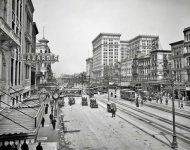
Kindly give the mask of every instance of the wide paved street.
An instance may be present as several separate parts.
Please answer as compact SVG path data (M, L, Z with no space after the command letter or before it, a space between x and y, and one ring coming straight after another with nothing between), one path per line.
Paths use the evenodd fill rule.
M69 106L66 98L66 106L61 109L64 116L65 125L68 130L65 132L63 144L66 149L74 149L78 150L89 149L94 149L101 150L99 149L116 150L159 150L167 150L171 149L170 147L157 140L129 123L125 121L117 116L114 118L111 117L111 113L108 113L105 108L104 108L99 105L99 108L91 108L88 106L81 106L81 98L76 98L76 104Z

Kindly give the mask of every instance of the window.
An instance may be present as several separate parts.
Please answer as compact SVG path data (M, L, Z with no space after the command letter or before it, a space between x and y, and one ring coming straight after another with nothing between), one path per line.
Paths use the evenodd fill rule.
M3 17L6 22L7 20L7 2L8 1L4 0L4 10Z
M168 60L171 60L171 54L168 54Z
M16 14L18 17L19 11L19 0L17 0L17 9Z
M31 52L29 50L29 44L27 40L26 41L25 45L26 43L26 53L27 53Z
M187 65L190 65L190 57L188 57L187 60Z
M165 54L163 54L163 58L164 60L167 59L167 55Z
M12 0L12 10L15 11L15 0Z
M13 71L14 59L11 59L11 84L13 87Z
M29 79L29 69L30 69L28 65L25 65L25 79Z
M30 30L30 21L31 23L29 16L27 14L27 23L26 21L27 25L27 30L31 31Z

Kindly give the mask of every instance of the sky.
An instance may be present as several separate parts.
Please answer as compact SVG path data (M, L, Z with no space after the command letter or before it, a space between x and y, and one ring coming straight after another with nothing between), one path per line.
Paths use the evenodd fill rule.
M43 38L43 26L44 28L44 37L49 40L48 46L49 46L52 53L59 56L59 62L52 64L52 69L56 77L60 77L61 74L69 74L80 73L86 70L86 59L92 56L92 42L101 32L112 33L120 33L121 35L120 40L129 40L139 35L158 35L159 37L162 48L169 51L171 48L169 44L184 39L183 33L184 28L190 27L190 0L32 0L35 9L33 21L36 22L39 32L37 39L39 40Z

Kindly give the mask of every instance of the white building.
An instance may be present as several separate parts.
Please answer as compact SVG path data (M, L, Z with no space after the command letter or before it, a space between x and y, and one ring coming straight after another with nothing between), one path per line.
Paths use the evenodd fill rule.
M93 75L95 78L99 78L103 77L103 72L104 66L110 65L114 65L116 62L120 61L121 58L119 45L120 43L120 38L121 34L113 33L101 33L92 41L93 49Z

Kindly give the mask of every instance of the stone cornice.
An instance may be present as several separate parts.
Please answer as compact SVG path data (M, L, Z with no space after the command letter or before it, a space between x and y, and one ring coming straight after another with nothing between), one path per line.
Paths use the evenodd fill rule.
M99 37L104 36L119 36L120 38L121 34L119 33L101 33L91 42L94 43Z

